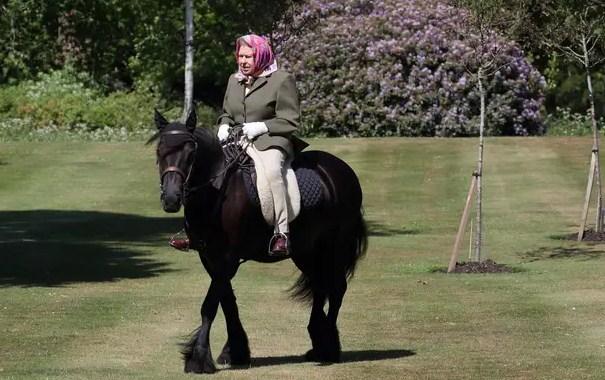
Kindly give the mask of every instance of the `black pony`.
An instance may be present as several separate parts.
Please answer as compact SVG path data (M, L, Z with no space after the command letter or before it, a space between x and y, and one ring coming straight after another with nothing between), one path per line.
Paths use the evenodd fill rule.
M197 122L195 113L190 114L185 124L177 122L170 123L156 110L155 121L159 131L150 141L158 140L157 153L162 193L161 200L165 212L178 212L183 203L188 236L198 251L202 263L212 280L201 308L202 323L184 349L185 372L210 373L216 371L209 343L210 329L220 303L226 319L228 339L218 359L220 364L249 365L251 360L247 336L241 323L231 281L241 263L248 260L267 262L277 261L267 255L268 244L274 228L266 224L259 207L250 201L241 168L227 160L213 129L195 128ZM306 355L306 360L322 362L340 362L341 347L337 325L337 318L347 286L347 280L352 276L357 262L363 255L367 247L367 230L362 214L362 194L359 182L354 172L346 163L332 155L319 151L308 151L298 155L295 161L317 172L322 182L322 203L311 209L302 209L299 215L290 225L291 259L302 273L292 288L293 297L311 303L312 308L308 329L313 347ZM328 314L323 311L325 303L329 302Z

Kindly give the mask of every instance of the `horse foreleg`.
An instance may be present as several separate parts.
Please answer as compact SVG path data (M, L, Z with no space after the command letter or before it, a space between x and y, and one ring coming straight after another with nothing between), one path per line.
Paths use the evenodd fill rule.
M197 373L212 373L216 372L216 367L212 357L209 339L211 326L216 315L221 294L221 286L225 286L216 280L212 281L202 305L201 310L202 323L198 331L187 345L183 352L185 363L184 369L186 373L192 372Z
M241 323L235 296L230 281L221 298L221 305L225 318L228 335L228 339L221 353L217 359L219 364L246 365L250 365L250 353L247 335Z

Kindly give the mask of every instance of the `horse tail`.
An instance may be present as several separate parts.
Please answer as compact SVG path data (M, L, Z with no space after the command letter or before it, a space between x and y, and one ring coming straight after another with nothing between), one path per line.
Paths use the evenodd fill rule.
M338 232L336 238L336 242L332 241L334 235L328 233L328 238L324 240L324 244L331 244L328 250L326 246L318 247L318 252L325 254L329 251L333 255L321 255L322 259L318 260L316 269L308 273L303 272L289 290L291 298L302 303L311 304L314 298L319 294L323 294L326 298L330 292L332 287L330 279L332 279L340 273L345 275L346 281L353 277L358 261L365 256L368 245L368 232L366 223L363 216L363 209L360 208L354 217L350 218ZM330 264L326 263L326 260L331 260Z
M353 225L351 230L352 234L348 236L351 239L353 244L350 249L346 250L342 253L345 255L344 260L347 280L353 277L358 261L365 256L368 245L368 231L366 223L363 216L363 209L360 209L353 222Z
M307 304L311 304L314 298L313 293L313 283L308 275L302 272L296 281L288 290L292 299L299 302Z

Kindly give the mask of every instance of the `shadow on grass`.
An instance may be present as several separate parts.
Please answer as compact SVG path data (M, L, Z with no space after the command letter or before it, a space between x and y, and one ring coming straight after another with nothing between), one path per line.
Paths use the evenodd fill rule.
M400 229L392 228L378 222L372 221L366 221L369 236L386 237L390 236L403 235L415 235L420 233L420 230L411 229L407 229L404 227Z
M454 275L475 274L483 274L487 275L494 274L492 275L507 274L524 273L529 271L527 269L515 266L504 264L507 270L495 271L479 271L481 270L473 271L454 271L450 273L447 273L448 267L434 267L429 270L429 273L438 273ZM457 265L464 265L469 263L462 262L464 263L457 263Z
M541 260L554 259L577 259L586 261L600 258L605 254L605 250L594 249L590 247L544 247L519 254L521 257L528 262L533 262Z
M343 351L341 355L341 363L347 363L369 361L376 361L397 359L415 355L415 351L409 350L399 349L397 350L372 350L350 351ZM288 355L290 356L261 357L251 358L251 367L258 367L282 365L302 363L307 362L304 356Z
M24 211L0 211L0 286L59 286L72 283L85 282L103 282L127 279L152 277L170 271L166 264L153 259L143 248L165 243L167 233L173 232L182 225L181 218L156 218L135 215L90 211L49 210L28 210Z
M576 239L570 239L570 235L572 234L566 233L568 234L552 234L548 236L549 239L554 240L560 240L565 241L574 240ZM577 236L577 233L576 233L572 235L578 237Z

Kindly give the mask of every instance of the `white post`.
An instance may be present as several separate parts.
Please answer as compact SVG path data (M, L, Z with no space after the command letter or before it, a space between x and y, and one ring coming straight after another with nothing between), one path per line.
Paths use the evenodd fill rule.
M185 8L185 28L186 32L185 37L185 80L183 113L181 119L183 123L186 121L192 107L193 101L193 58L194 54L193 41L194 28L193 19L193 0L184 0Z
M482 238L482 176L483 162L484 140L485 116L485 91L482 80L483 80L483 67L480 67L478 71L478 84L480 92L480 96L481 106L480 110L479 147L477 169L477 199L476 222L475 247L475 261L479 262L481 260Z
M589 112L591 117L593 136L593 145L592 150L595 160L595 179L597 190L596 192L597 204L595 232L602 232L603 228L602 195L600 173L599 144L599 134L596 120L594 98L590 68L590 60L587 45L587 37L582 34L582 46L583 50L584 66L586 73L586 77L590 107Z

